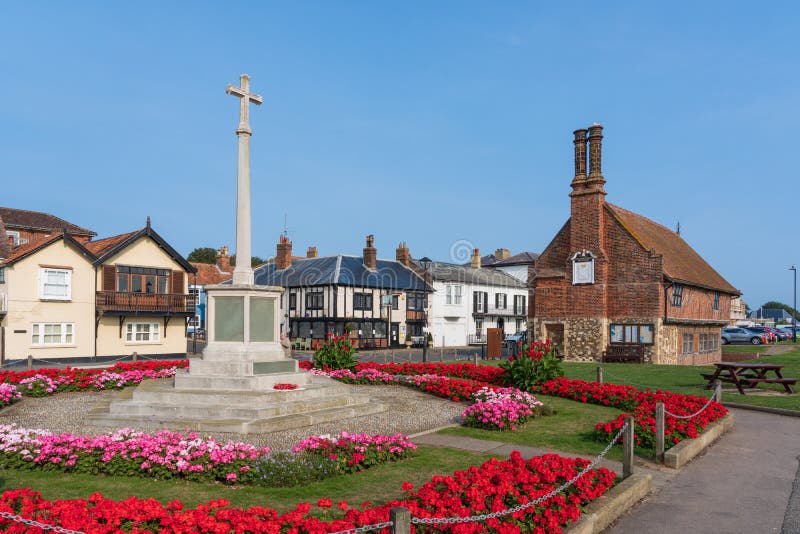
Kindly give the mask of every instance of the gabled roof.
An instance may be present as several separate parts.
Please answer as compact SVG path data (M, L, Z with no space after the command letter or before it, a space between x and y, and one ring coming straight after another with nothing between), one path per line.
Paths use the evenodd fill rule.
M785 320L792 320L792 315L784 309L780 308L777 309L773 308L766 308L764 309L760 308L755 310L751 310L747 315L747 319L762 319Z
M538 258L539 254L532 252L526 251L510 257L504 260L494 262L491 266L494 267L503 266L518 265L534 263Z
M731 294L740 294L740 291L735 288L716 271L690 246L677 234L677 233L640 215L605 202L606 208L627 231L647 250L653 250L662 257L662 264L665 277L674 281L720 291Z
M11 245L8 240L6 232L4 223L2 217L0 217L0 260L10 257L12 253Z
M63 239L75 247L91 261L95 259L93 254L89 251L80 243L73 238L68 234L61 233L48 236L43 239L39 239L19 246L13 249L12 254L2 262L0 262L0 266L4 266L11 265L47 246Z
M48 213L17 209L13 208L0 207L0 216L3 220L7 229L20 229L44 231L56 231L61 232L65 229L69 234L92 237L98 234L85 228L80 227Z
M209 264L190 262L196 271L196 280L191 283L198 285L211 285L220 284L232 278L232 273L228 272L222 271L217 264Z
M152 239L177 263L188 272L195 272L195 268L155 231L150 225L148 216L148 224L140 230L103 239L93 242L87 243L86 245L93 245L97 247L96 259L93 265L99 265L104 263L116 254L142 237L148 237Z
M524 289L528 286L520 280L500 270L489 268L477 268L449 263L441 262L432 262L428 269L434 281L451 282L456 282L468 284L507 287Z
M314 258L305 258L294 261L287 269L278 270L275 263L262 264L254 270L255 281L256 285L269 285L287 287L301 287L335 285L384 289L421 291L432 290L417 274L401 263L393 260L377 260L375 270L368 269L364 266L362 257L342 255Z

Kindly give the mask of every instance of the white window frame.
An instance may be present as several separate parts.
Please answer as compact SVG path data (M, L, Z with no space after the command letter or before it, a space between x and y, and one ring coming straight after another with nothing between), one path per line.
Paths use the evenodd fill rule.
M39 285L39 296L40 300L71 301L72 277L72 269L64 269L43 267L40 268ZM50 285L61 287L61 285L47 283L49 273L64 274L65 277L66 295L59 295L47 294L46 291L47 286Z
M33 323L31 327L31 345L35 347L70 346L75 346L75 323ZM48 326L58 326L59 332L48 334L45 331ZM59 339L56 341L46 342L45 335L58 335Z
M161 335L161 325L157 322L127 322L126 327L125 342L136 344L160 343L162 338ZM146 339L136 339L137 336L146 337ZM148 327L146 330L139 327Z
M20 233L17 231L13 231L7 230L6 233L7 235L6 240L8 236L9 237L12 237L13 241L13 246L15 247L20 245Z
M446 300L446 305L462 305L462 285L457 285L449 284L445 286Z

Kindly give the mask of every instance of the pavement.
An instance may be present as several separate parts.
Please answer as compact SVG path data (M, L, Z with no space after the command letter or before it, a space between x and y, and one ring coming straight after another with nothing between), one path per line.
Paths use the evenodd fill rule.
M653 475L653 490L647 498L632 508L604 532L608 534L653 534L682 532L704 534L776 533L783 534L800 534L800 418L743 410L732 410L736 418L736 426L702 455L680 470L672 470L637 457L634 466L634 472L644 471ZM411 437L415 443L454 448L488 454L507 455L517 449L525 458L546 453L557 453L568 457L587 456L458 436L427 433ZM621 463L604 459L599 465L621 473Z

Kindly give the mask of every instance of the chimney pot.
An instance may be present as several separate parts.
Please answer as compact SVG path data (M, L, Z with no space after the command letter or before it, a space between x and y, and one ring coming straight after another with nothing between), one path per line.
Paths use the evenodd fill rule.
M473 248L473 249L470 262L470 266L474 268L481 268L481 259L480 252L478 248Z
M292 244L288 237L281 235L277 246L276 263L276 269L281 270L288 268L292 262Z
M579 129L574 131L574 157L575 175L572 184L573 188L584 182L587 176L587 129Z
M363 251L363 262L366 267L371 270L375 270L377 266L377 251L374 245L374 236L371 234L366 237L366 245Z
M228 254L228 246L222 246L217 252L216 264L219 270L226 273L232 272L232 270L230 262L230 258Z
M511 255L509 250L504 248L498 248L495 252L495 261L503 261L509 258L510 258Z
M318 256L317 247L315 246L309 246L307 252L307 258L317 258Z
M603 180L601 165L602 159L602 133L603 127L598 124L593 124L589 129L589 175L588 177L589 181L594 181Z
M396 250L396 261L397 261L408 267L411 265L411 261L409 248L405 242L401 242L398 246Z

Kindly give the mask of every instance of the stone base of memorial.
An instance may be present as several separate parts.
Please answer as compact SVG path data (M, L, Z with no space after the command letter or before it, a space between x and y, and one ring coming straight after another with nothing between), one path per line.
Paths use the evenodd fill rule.
M278 339L279 325L279 306L282 288L266 286L221 285L206 287L208 307L209 342L200 359L191 361L188 370L175 374L174 383L155 381L144 383L131 392L120 393L109 405L107 412L98 410L88 415L92 424L110 426L138 426L145 424L150 427L243 433L261 433L295 428L382 412L387 408L364 394L351 394L351 387L323 377L314 377L307 372L299 370L297 360L286 358ZM275 384L297 384L297 390L274 390Z

